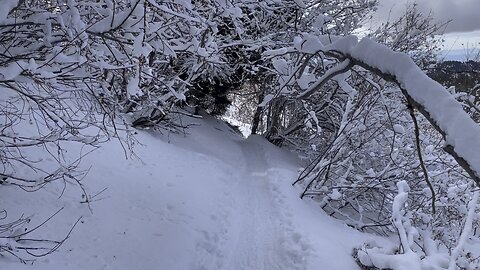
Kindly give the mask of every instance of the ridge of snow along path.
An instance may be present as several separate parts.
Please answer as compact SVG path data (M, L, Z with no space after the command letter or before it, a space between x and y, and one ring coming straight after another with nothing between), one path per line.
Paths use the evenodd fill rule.
M126 160L117 142L111 142L86 157L84 166L93 166L84 183L92 195L106 188L91 204L91 212L81 201L80 191L72 185L68 185L65 194L58 198L64 186L52 184L37 192L27 194L12 187L2 186L1 207L9 210L9 217L18 218L21 214L34 215L32 228L63 206L63 211L37 231L35 237L61 239L80 215L82 220L59 250L47 257L40 258L32 265L23 265L13 258L0 257L0 269L14 270L19 269L113 269L203 270L218 269L236 270L247 269L263 270L290 269L359 269L351 256L352 249L365 241L376 237L354 231L338 221L326 216L315 203L299 199L297 190L290 185L296 176L299 163L295 158L270 144L258 135L245 139L234 133L225 123L206 116L204 120L194 120L196 125L187 130L188 136L174 135L162 136L149 132L139 132L137 139L142 144L135 147L137 158Z

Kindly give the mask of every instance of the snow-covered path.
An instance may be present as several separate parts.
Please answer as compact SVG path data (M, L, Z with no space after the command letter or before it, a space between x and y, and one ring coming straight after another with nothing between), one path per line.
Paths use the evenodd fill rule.
M314 203L300 200L296 189L289 185L296 175L299 164L292 156L270 144L257 135L244 139L233 133L229 127L215 119L205 119L192 129L190 136L159 137L153 133L139 133L138 138L144 146L137 146L136 152L140 159L125 160L118 145L111 143L88 156L86 162L94 165L85 182L91 194L109 188L91 203L91 212L85 204L79 204L79 192L70 185L63 196L57 199L64 186L53 185L32 195L11 188L0 197L0 205L11 210L9 214L13 217L22 213L35 215L37 223L59 207L65 208L60 215L36 232L40 237L59 238L81 214L82 222L76 227L68 241L56 252L48 257L38 259L32 266L20 264L12 259L0 258L0 269L67 269L71 270L96 269L220 270L347 269L358 269L350 255L352 248L371 236L353 231L338 221L325 216Z
M236 229L232 241L233 247L227 269L239 270L244 269L305 269L304 255L296 249L296 245L300 245L300 235L293 232L291 223L282 211L287 208L283 200L278 200L272 188L269 170L270 166L265 156L265 149L253 139L240 142L245 162L242 179L238 184L236 191L245 196L239 196L240 200L235 225Z

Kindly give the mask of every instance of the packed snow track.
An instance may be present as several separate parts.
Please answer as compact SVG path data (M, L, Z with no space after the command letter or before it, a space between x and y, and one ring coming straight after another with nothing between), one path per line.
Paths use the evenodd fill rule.
M213 118L197 120L187 134L160 134L153 132L139 132L137 139L142 144L135 147L135 156L125 159L122 148L114 141L87 156L82 165L92 169L83 182L91 194L101 193L88 205L81 203L81 193L75 185L69 183L63 193L63 184L53 184L35 193L27 194L12 187L0 198L0 202L9 212L9 216L32 215L32 228L58 209L64 208L60 213L35 232L38 237L58 239L64 236L80 216L81 221L64 244L50 256L38 258L32 265L21 264L14 258L0 257L0 269L67 269L71 270L104 269L212 270L216 269L239 270L359 269L350 255L353 248L372 236L355 232L341 223L326 216L313 201L300 200L298 189L291 186L301 163L290 154L273 146L259 136L241 137L225 124Z

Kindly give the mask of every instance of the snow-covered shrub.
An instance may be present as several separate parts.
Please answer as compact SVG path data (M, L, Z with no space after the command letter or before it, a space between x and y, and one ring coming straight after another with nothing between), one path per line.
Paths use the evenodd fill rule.
M417 3L414 2L407 5L403 15L394 21L388 21L383 23L378 27L370 30L369 36L381 43L387 45L394 50L406 53L422 68L426 68L437 61L437 55L441 48L441 39L435 37L438 33L443 31L447 23L443 22L435 21L433 14L431 13L426 14L419 9Z
M89 151L108 136L107 126L112 123L112 118L98 101L98 97L92 90L99 85L94 79L95 72L88 72L87 41L84 25L79 19L79 14L72 1L67 3L52 1L37 1L32 3L8 1L12 4L5 17L0 18L0 43L2 47L0 55L0 114L2 125L0 140L0 158L2 162L0 174L2 185L16 185L28 191L39 189L44 185L59 179L79 183L83 173L76 169L84 153L80 153L75 157L66 157L64 149L67 143L74 143L88 147L84 150Z
M397 54L367 38L359 42L351 33L361 25L361 19L373 8L376 1L362 0L304 1L300 0L260 1L103 0L95 1L62 0L52 1L25 1L3 0L5 10L0 13L0 85L3 89L1 106L2 125L0 157L2 161L1 185L12 184L31 191L59 179L80 183L81 175L76 168L83 154L76 159L67 158L63 150L63 143L77 143L90 149L109 136L117 136L115 126L121 115L137 127L168 126L177 106L199 105L211 113L222 113L228 103L227 95L237 88L239 93L253 89L253 101L259 105L253 116L253 129L278 145L287 145L310 162L296 182L304 185L303 196L314 197L325 211L359 229L391 234L401 227L412 228L411 239L415 238L413 229L429 232L429 238L451 248L461 228L460 223L467 215L465 204L473 196L469 176L480 184L478 158L465 147L465 139L431 100L439 100L473 136L479 133L444 89L431 83L405 54ZM411 53L424 65L433 51L421 54L428 33L434 30L412 10L404 21L385 27L372 36L396 49ZM406 181L410 188L405 214L399 218L395 182ZM54 167L43 168L37 156L25 156L35 146L49 152ZM478 141L469 137L473 149L479 148ZM427 121L441 132L439 136L428 126ZM401 194L407 194L406 187L401 184ZM421 112L426 118L418 117L415 110ZM453 159L440 149L444 146Z
M80 159L67 161L62 159L62 142L72 141L95 147L104 137L117 136L115 127L122 117L137 127L150 127L160 124L169 125L171 116L177 106L192 103L203 107L213 113L222 113L228 103L227 95L230 90L239 86L249 70L250 57L259 53L254 50L248 51L242 37L248 27L248 37L260 37L263 33L256 30L257 24L245 15L257 16L250 12L261 7L265 7L263 3L252 5L241 2L230 3L219 1L154 1L131 0L113 1L107 0L95 1L58 0L54 1L4 1L8 4L0 19L0 28L2 51L0 55L0 84L2 91L1 116L4 123L1 140L4 147L0 150L3 168L1 174L3 184L22 183L30 188L39 187L58 178L77 178L73 172ZM41 145L51 152L59 167L53 171L35 167L36 160L25 161L21 150ZM26 164L38 172L26 178L18 169ZM24 126L33 126L35 133L31 133ZM279 21L275 27L285 23Z
M478 214L477 207L479 194L478 190L474 192L468 205L468 213L466 213L464 223L460 230L456 231L458 234L454 243L446 245L431 235L429 230L418 229L412 222L414 211L407 209L409 193L412 193L406 181L401 181L397 183L398 193L395 197L392 206L392 222L396 230L399 241L399 246L382 247L373 242L364 244L361 248L355 249L353 254L360 266L370 269L391 269L395 270L412 269L424 270L437 269L478 269L479 262L466 247L466 243L472 235L473 222L478 222ZM452 246L453 250L449 251Z
M294 184L301 184L304 189L302 196L313 197L328 214L344 220L352 227L390 235L398 230L391 220L396 191L395 183L403 179L411 188L407 206L411 227L426 232L435 243L448 249L454 246L466 215L465 206L472 196L472 181L479 183L478 157L466 146L477 139L458 139L459 133L453 125L455 121L445 120L450 117L458 117L459 124L467 126L477 138L479 132L478 127L444 88L428 79L406 54L395 53L367 38L358 43L355 37L347 38L333 34L327 35L314 30L293 35L289 44L271 48L262 54L272 67L269 73L274 75L274 83L260 105L264 108L264 134L271 141L279 145L285 145L298 152L309 162ZM414 55L422 65L427 65L433 51L428 51L425 56ZM441 106L431 100L448 103L449 115L439 111ZM406 48L416 47L421 53L423 38L414 44L405 44ZM419 21L421 30L427 32L433 30ZM464 158L460 158L457 152L464 148ZM403 35L415 29L401 29ZM384 43L394 42L387 37Z
M79 165L84 155L93 150L103 141L114 134L109 132L109 126L114 125L112 116L102 106L93 90L98 88L99 82L94 78L98 75L89 68L85 28L73 1L1 1L0 32L0 148L0 189L4 192L8 191L7 186L14 186L29 192L35 191L49 184L58 185L60 191L72 184L81 190L77 200L89 203L89 196L81 181L87 170L81 169ZM6 210L2 208L0 216L0 256L12 255L22 260L48 253L59 247L62 241L52 241L48 239L32 239L29 233L39 227L29 227L30 218L22 217L18 219L8 216Z

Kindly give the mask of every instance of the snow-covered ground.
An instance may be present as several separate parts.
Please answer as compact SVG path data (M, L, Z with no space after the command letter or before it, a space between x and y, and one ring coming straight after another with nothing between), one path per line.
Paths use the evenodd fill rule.
M40 258L32 265L23 265L13 258L0 257L0 269L70 269L155 269L164 270L189 269L193 270L232 269L272 270L281 269L359 269L351 255L353 249L374 236L360 233L325 215L313 202L298 199L299 190L291 186L300 164L293 156L275 147L260 137L254 135L246 139L236 133L224 123L206 116L204 120L195 120L187 135L139 131L135 138L142 144L135 147L136 158L126 159L118 142L113 140L84 158L83 167L92 167L84 182L90 195L107 189L95 197L89 207L82 203L81 192L71 184L59 199L63 186L51 185L35 193L27 193L13 187L2 187L0 205L9 211L9 218L33 215L33 220L29 227L33 227L64 206L60 213L34 233L43 238L61 239L81 215L81 220L65 243L50 256Z

